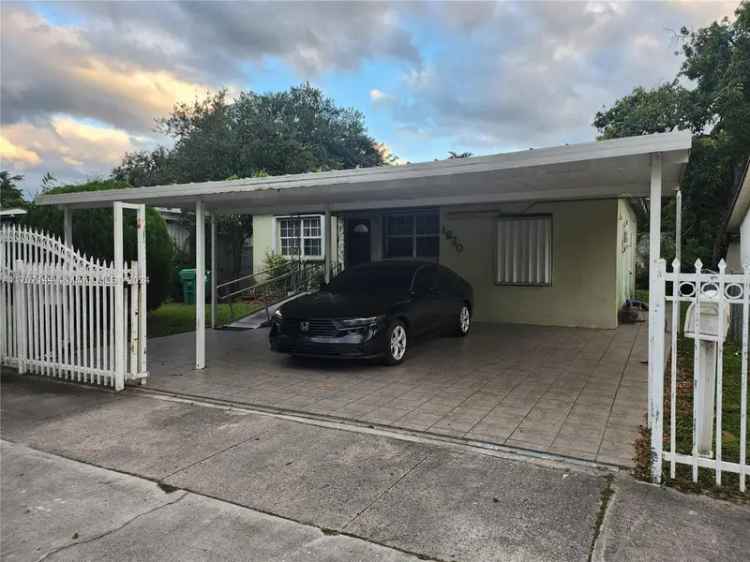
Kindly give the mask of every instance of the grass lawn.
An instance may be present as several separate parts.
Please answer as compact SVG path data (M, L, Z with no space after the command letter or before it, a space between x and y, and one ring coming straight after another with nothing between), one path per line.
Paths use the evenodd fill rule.
M173 302L164 304L157 309L148 313L148 337L161 337L195 330L195 306L182 303ZM261 308L262 304L236 303L232 305L234 319L247 315ZM229 304L219 304L217 311L217 323L221 325L231 319ZM206 325L210 326L211 310L211 304L206 304Z

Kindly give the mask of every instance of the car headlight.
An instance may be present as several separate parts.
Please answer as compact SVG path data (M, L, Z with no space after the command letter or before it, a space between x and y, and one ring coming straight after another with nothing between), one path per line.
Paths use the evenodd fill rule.
M363 327L368 326L377 322L381 317L377 316L370 316L372 317L352 318L346 319L342 319L338 320L339 325L344 329L351 328Z
M274 320L281 321L283 318L283 314L280 309L278 309L273 313L272 317Z

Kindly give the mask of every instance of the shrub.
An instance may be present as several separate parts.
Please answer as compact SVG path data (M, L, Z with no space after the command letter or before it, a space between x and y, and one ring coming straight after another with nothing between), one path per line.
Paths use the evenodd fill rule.
M166 224L156 209L146 208L146 250L149 282L147 292L149 309L157 308L169 296L173 277L174 246L168 233ZM111 208L76 210L73 214L73 244L76 249L90 258L103 259L109 262L113 259L113 213ZM63 237L63 213L61 209L49 206L39 206L32 203L21 223L57 236ZM128 261L137 259L136 212L125 210L124 215L124 258ZM96 180L84 184L64 186L51 189L46 193L69 193L83 191L99 191L129 187L126 183L113 180Z

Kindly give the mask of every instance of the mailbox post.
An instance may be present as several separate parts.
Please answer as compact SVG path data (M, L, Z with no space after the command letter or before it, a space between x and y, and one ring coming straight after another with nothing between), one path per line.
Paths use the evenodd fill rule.
M691 303L687 311L684 327L685 336L692 339L698 338L698 355L695 359L698 375L697 384L693 391L697 407L697 411L695 431L698 454L705 457L713 457L713 436L717 370L718 345L725 340L730 322L730 305L725 302L720 304L717 292L704 289L698 302ZM724 306L723 326L719 326L719 306ZM696 336L696 315L698 311L698 333ZM696 287L696 296L701 288ZM697 303L700 309L696 310Z

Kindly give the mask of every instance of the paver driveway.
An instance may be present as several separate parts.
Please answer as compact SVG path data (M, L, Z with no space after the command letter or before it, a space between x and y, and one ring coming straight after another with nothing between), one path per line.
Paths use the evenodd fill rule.
M647 408L647 330L645 324L624 325L614 331L515 325L475 325L468 339L444 338L421 341L411 347L408 360L396 368L370 363L337 360L297 359L269 352L266 329L247 331L207 331L207 369L193 370L194 333L149 340L150 388L177 393L356 421L487 442L625 466L632 464L633 445Z

